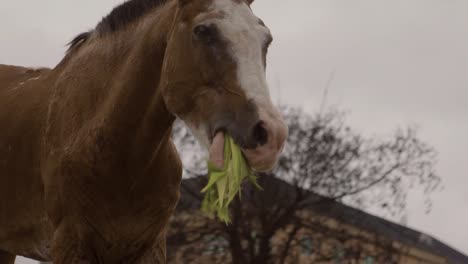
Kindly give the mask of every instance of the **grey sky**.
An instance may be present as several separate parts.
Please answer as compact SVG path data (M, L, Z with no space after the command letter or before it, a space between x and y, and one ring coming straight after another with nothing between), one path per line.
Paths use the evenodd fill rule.
M298 0L292 1L268 0L257 0L253 7L255 11L271 29L276 38L269 56L268 72L273 96L277 101L294 105L300 105L310 112L316 111L320 104L325 84L332 71L336 72L327 103L350 111L348 122L358 130L370 135L387 135L399 126L419 124L421 137L436 147L440 154L438 170L444 181L445 189L434 196L435 203L433 211L425 216L422 201L418 193L410 194L409 226L432 235L468 254L468 232L465 226L468 221L468 139L468 15L468 0ZM112 0L43 0L39 1L2 1L0 12L0 63L34 66L54 66L61 58L65 49L64 45L75 35L92 27L120 1Z

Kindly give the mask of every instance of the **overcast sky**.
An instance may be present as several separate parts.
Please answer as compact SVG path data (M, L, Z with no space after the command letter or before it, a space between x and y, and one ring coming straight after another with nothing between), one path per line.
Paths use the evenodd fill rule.
M347 121L357 130L369 135L389 135L396 127L415 124L419 125L421 137L435 147L440 153L437 169L443 179L445 189L434 196L435 206L429 215L424 214L423 203L418 193L411 195L408 222L409 227L425 232L468 254L468 190L468 61L468 0L297 0L293 1L275 0L257 0L253 8L272 30L275 40L270 53L268 68L269 79L275 101L303 107L312 114L317 110L321 101L324 87L331 73L336 73L331 85L327 103L351 111ZM0 63L31 66L54 66L62 58L66 44L76 34L91 28L121 0L51 0L31 1L2 1L0 12Z

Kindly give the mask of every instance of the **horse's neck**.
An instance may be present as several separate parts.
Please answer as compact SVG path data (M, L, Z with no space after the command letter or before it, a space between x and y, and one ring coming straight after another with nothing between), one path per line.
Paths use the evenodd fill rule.
M116 131L124 127L127 134L123 136L130 140L128 145L131 158L130 162L138 167L146 165L150 160L169 139L174 116L168 112L159 89L158 88L164 56L168 31L165 25L169 24L165 20L170 19L170 14L166 17L156 18L158 22L141 23L137 30L129 34L137 38L136 43L126 43L130 49L122 59L118 68L117 82L110 88L112 96L109 101L113 105L108 116L110 129ZM129 38L125 36L121 36L124 42ZM158 34L154 34L155 30L159 25Z
M113 131L120 131L123 127L125 134L123 140L126 138L133 142L128 142L129 151L137 160L148 155L147 151L156 151L159 146L154 145L163 141L168 140L168 131L171 128L174 118L166 108L159 89L158 88L165 48L165 39L161 39L156 42L159 46L151 45L151 42L145 42L135 43L128 55L121 63L116 77L118 81L111 88L109 103L111 105L107 116L109 129Z
M71 125L73 129L81 129L82 123L89 119L97 120L103 128L100 132L110 146L110 152L118 153L131 167L146 166L157 153L160 147L166 144L170 137L170 132L174 118L166 108L158 87L166 45L167 21L172 16L166 11L163 17L147 17L155 21L143 21L131 28L111 36L94 37L73 54L58 69L65 77L67 87L74 86L65 102L74 103L75 98L86 102L69 114L69 119L65 115L62 119L76 120L75 116L81 116L81 121ZM58 108L67 112L70 107L66 105ZM83 114L82 110L90 113Z

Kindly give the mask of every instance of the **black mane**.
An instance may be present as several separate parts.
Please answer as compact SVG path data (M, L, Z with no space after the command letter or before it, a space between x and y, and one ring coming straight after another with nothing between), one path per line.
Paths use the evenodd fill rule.
M114 8L110 14L102 19L102 21L97 25L96 30L99 34L113 33L128 25L158 6L165 2L167 0L130 0Z
M71 50L78 46L83 42L87 40L90 36L92 32L90 31L86 32L84 32L76 36L72 41L68 43L69 49L70 50Z
M110 14L103 18L93 31L85 32L80 34L72 40L69 44L70 48L68 49L70 50L78 46L89 38L93 32L95 32L100 35L109 34L120 30L133 22L155 8L166 2L168 0L129 0L116 7L112 10Z

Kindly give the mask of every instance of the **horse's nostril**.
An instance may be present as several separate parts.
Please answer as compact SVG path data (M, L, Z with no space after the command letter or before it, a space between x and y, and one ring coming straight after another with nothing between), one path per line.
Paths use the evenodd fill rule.
M256 142L257 146L259 145L261 146L266 144L268 139L268 135L267 131L264 126L264 123L261 121L254 126L252 135L255 142Z

